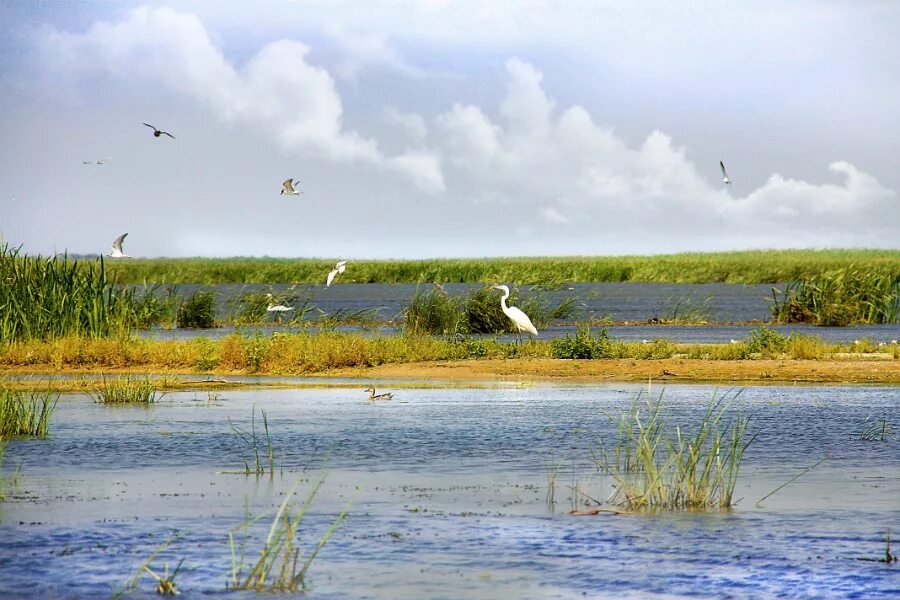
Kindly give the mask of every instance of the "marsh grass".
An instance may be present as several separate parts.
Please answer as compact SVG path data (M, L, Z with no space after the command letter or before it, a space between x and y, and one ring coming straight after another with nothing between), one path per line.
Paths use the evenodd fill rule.
M461 301L450 296L441 285L435 284L427 291L421 291L418 286L410 304L403 313L404 331L411 334L421 334L452 335L463 332L467 327Z
M161 291L159 283L154 285L144 285L139 296L136 289L128 288L121 289L118 293L124 295L130 295L129 301L133 307L133 315L132 320L135 327L142 329L149 329L156 326L161 326L167 328L173 327L177 321L177 315L180 302L177 291L177 286L169 286Z
M141 404L148 405L157 401L164 393L158 396L154 384L149 377L133 377L129 376L108 378L102 374L99 386L88 393L95 402L103 404Z
M610 501L623 505L629 510L697 510L714 508L727 509L734 505L733 495L744 451L754 440L757 434L747 437L748 420L743 415L725 419L734 401L740 395L739 391L713 396L700 424L692 435L684 431L681 426L671 426L665 422L662 393L655 401L650 395L636 397L628 411L616 418L617 438L612 454L604 451L603 456L613 458L597 466L612 474L616 482L616 488Z
M684 297L676 300L659 318L659 322L663 324L704 324L710 321L711 309L709 305L711 296L700 302L688 297Z
M73 335L101 337L119 334L127 331L135 322L133 294L116 289L113 279L109 278L104 260L88 261L69 260L66 255L47 258L39 256L30 257L5 244L0 245L0 339L7 341L34 339L50 339Z
M578 328L574 336L569 335L551 340L551 353L554 359L592 359L609 358L612 353L612 345L609 338L608 331L604 326L595 335L589 327L583 326Z
M788 284L782 293L773 288L772 315L777 322L798 323L807 323L824 326L844 326L862 323L896 323L900 318L900 269L876 269L851 266L845 268L807 275L798 280Z
M175 595L179 594L175 584L175 578L179 572L183 563L183 558L170 576L168 569L168 563L164 565L163 575L158 574L151 566L157 557L162 553L176 540L183 536L181 532L176 532L157 547L138 567L134 575L125 582L123 590L118 592L111 597L115 599L120 599L125 597L128 592L132 592L136 590L142 578L147 574L151 575L157 582L155 592L160 595Z
M14 390L0 383L0 439L6 439L14 437L44 437L48 436L50 420L57 404L59 396L48 391L32 391Z
M286 494L274 517L262 546L258 552L254 552L255 560L247 556L252 526L267 515L267 512L254 517L247 516L242 523L228 532L231 552L231 568L228 588L235 590L292 593L307 590L307 574L316 557L348 515L350 503L345 506L322 536L310 547L305 550L300 545L300 527L324 481L324 473L312 486L302 504L295 507L294 499L301 481L294 484Z
M452 335L517 333L517 331L509 318L503 313L500 302L501 294L490 286L481 287L464 297L456 298L450 296L441 285L435 284L430 290L423 292L417 290L410 304L403 313L404 331L414 334ZM574 297L568 298L553 306L536 295L522 297L518 289L514 287L507 302L509 306L516 306L524 311L538 328L544 327L553 321L570 317L573 313Z
M800 280L803 276L855 265L900 273L900 251L894 250L776 250L679 254L646 256L550 257L530 257L457 259L357 261L353 264L354 279L361 283L472 282L515 281L525 284L544 284L552 287L560 282L621 282L626 281L688 283L724 282L731 283L771 283ZM302 283L321 284L323 275L333 267L335 259L285 259L236 257L220 259L187 258L183 259L132 259L107 266L121 283L159 282L212 284L221 283Z
M177 318L177 326L180 328L211 328L215 326L216 309L215 302L215 293L210 290L198 290L189 298L182 301L178 309Z
M254 406L251 415L251 427L249 432L240 428L232 422L229 417L228 421L233 433L246 447L250 451L253 463L252 469L250 461L243 457L244 467L243 475L266 475L266 464L268 465L268 474L270 478L274 477L275 471L275 455L269 431L266 413L261 409L261 415L264 438L264 444L262 448L266 459L266 463L262 462L260 458L260 439L257 434L256 427L255 408Z

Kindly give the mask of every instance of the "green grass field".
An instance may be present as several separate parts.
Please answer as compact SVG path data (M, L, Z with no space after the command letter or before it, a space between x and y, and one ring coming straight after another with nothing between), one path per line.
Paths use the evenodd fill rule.
M338 279L338 283L494 282L499 281L550 286L564 282L655 282L688 283L724 282L731 283L771 283L795 280L803 276L852 265L900 273L900 250L762 250L753 251L710 253L691 253L650 256L504 258L403 260L351 260L344 275ZM323 283L335 259L236 258L135 259L107 262L107 271L120 283L191 283L202 284L237 283Z

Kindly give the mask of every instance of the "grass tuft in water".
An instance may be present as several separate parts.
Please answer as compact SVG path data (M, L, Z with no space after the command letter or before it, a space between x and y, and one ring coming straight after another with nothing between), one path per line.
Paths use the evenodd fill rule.
M177 320L177 324L179 328L211 328L215 326L215 319L216 313L214 292L209 290L198 290L189 298L183 301L178 309Z
M805 276L789 284L782 293L773 288L772 315L777 322L792 323L808 323L823 326L844 326L863 323L895 323L900 321L900 271L893 269L879 269L850 267Z
M111 378L107 379L105 375L101 375L100 387L89 393L94 402L105 404L150 404L156 402L162 395L157 396L156 389L148 377L140 378L128 376L121 378Z
M49 392L14 390L0 385L0 440L18 436L44 437L48 434L50 421L60 395Z
M247 548L250 541L250 527L266 516L266 513L249 518L228 533L231 551L231 569L228 587L233 590L260 591L290 593L307 590L306 579L308 571L316 557L348 515L349 503L343 509L325 532L313 546L304 551L299 545L299 529L317 493L324 482L324 473L311 488L302 505L296 507L293 503L300 481L290 488L277 511L255 562L248 563Z
M895 427L885 419L872 419L871 415L866 417L861 428L860 437L861 441L886 441L893 433Z
M741 415L725 421L726 414L741 391L713 397L700 425L692 435L684 432L680 426L670 426L664 421L662 393L655 401L648 393L645 401L640 394L634 401L629 411L613 421L617 424L617 438L612 461L606 460L600 466L612 473L617 485L611 501L623 505L629 510L696 510L714 508L727 509L733 506L733 493L744 451L755 440L755 434L747 439L748 420Z
M251 428L249 432L238 427L229 419L229 423L233 432L250 451L252 455L253 463L252 469L250 462L244 458L244 475L259 475L266 474L266 466L260 459L260 443L255 426L255 406L251 414ZM264 451L267 461L269 478L274 477L275 463L275 457L270 435L265 410L260 410L261 414L265 439Z
M404 329L407 333L419 334L453 335L459 333L463 333L466 328L465 323L465 318L460 301L450 296L442 286L435 284L430 290L423 292L417 288L416 292L410 304L404 312Z

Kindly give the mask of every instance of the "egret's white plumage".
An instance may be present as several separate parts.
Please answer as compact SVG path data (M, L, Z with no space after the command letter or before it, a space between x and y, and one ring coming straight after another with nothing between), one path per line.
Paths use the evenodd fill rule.
M723 161L720 161L720 167L723 177L722 182L729 186L732 182L728 175L725 167Z
M327 277L326 287L330 287L333 282L334 278L339 274L344 273L346 269L346 265L347 261L338 261L335 266L329 273Z
M370 392L369 399L370 401L383 400L390 400L394 397L392 393L385 393L376 395L374 386L366 389L365 392Z
M521 310L516 307L508 307L506 301L510 294L509 286L503 285L493 285L494 289L502 290L504 294L501 299L501 307L503 311L516 327L519 332L529 332L536 336L538 335L538 332L528 316Z
M268 301L267 312L275 312L280 313L292 311L295 308L280 304L274 304L272 294L267 294Z
M124 240L128 233L124 233L113 241L111 248L111 252L109 256L113 258L126 258L131 257L123 252L123 244Z
M280 195L286 194L291 195L299 195L303 193L295 189L295 180L292 178L283 182L283 188L280 193ZM299 185L300 181L296 179L296 184Z

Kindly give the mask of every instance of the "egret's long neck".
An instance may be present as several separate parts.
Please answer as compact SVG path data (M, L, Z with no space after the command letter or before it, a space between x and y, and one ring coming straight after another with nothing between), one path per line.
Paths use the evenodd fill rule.
M506 301L510 294L510 292L508 289L504 291L504 294L501 299L501 306L503 311L506 312L508 311L508 307Z

